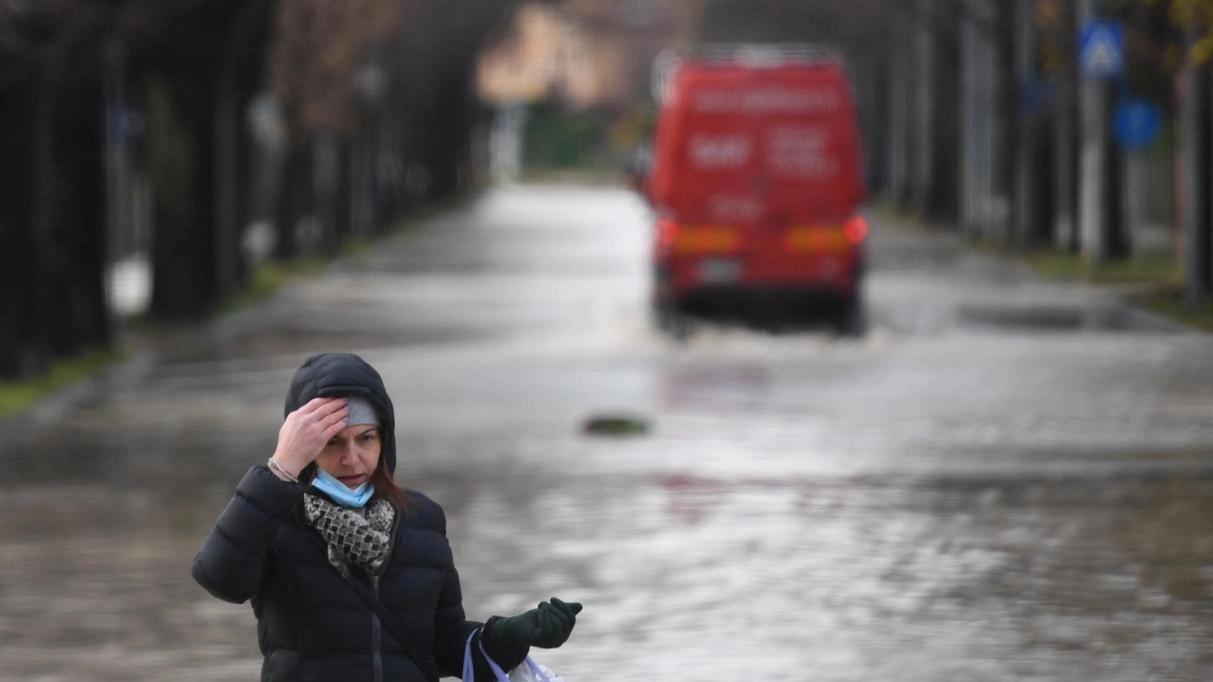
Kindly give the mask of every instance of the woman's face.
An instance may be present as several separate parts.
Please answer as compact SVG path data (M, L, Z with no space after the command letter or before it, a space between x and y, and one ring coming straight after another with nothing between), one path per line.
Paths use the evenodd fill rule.
M377 426L366 424L348 426L331 439L325 446L316 461L318 467L339 480L348 487L353 489L369 481L378 466L382 445Z

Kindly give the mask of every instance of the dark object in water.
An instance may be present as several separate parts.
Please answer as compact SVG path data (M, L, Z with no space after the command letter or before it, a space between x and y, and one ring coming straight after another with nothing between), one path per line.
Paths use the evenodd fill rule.
M629 435L643 435L648 433L650 429L649 421L641 416L616 413L614 414L604 414L591 416L583 422L582 431L587 434L594 435L624 436Z

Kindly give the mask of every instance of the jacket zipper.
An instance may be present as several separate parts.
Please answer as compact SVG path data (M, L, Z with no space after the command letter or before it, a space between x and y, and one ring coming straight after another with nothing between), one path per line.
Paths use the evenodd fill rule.
M375 682L383 682L382 650L382 624L377 614L372 608L372 653L375 676ZM378 599L380 581L383 573L386 569L395 550L396 535L401 521L401 513L398 509L394 516L389 536L388 559L383 562L378 573L371 575L371 586L373 595Z
M372 609L371 613L372 637L372 657L375 682L383 682L382 643L382 626L378 616ZM371 586L372 592L376 598L378 598L379 588L379 576L376 575L371 577Z

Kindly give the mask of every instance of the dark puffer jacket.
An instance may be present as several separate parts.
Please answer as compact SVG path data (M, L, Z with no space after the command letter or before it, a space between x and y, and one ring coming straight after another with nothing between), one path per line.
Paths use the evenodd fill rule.
M416 682L461 674L465 640L481 623L465 619L459 580L445 532L445 516L440 506L420 493L405 490L410 503L398 512L393 551L379 582L379 597L425 660L413 661L358 593L328 561L326 547L319 534L305 522L302 510L303 487L280 480L264 466L255 466L245 475L193 563L193 576L211 595L238 604L250 599L257 619L260 650L265 655L261 680L301 682L371 681ZM395 460L394 417L391 404L376 371L355 355L327 354L310 359L297 373L287 398L287 414L314 397L357 394L368 397L377 406L383 426L383 461L394 470ZM490 634L483 645L506 670L520 663L528 651L513 649ZM476 652L477 680L493 678ZM369 579L355 571L350 579L370 585Z

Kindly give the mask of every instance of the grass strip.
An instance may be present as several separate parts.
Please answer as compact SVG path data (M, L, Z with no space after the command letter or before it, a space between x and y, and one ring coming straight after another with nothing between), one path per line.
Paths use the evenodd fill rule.
M1185 294L1183 267L1170 256L1160 255L1111 261L1100 264L1090 264L1078 254L1044 251L1028 254L1025 259L1028 265L1039 275L1048 279L1089 282L1096 284L1141 284L1140 289L1125 295L1127 301L1163 317L1205 331L1213 331L1213 301L1195 305L1188 302Z
M1183 269L1170 256L1156 255L1133 259L1114 260L1099 264L1091 264L1080 255L1051 251L1039 251L1027 254L1026 262L1040 276L1053 279L1084 281L1103 284L1136 283L1172 286L1182 284Z
M1157 314L1204 331L1213 332L1213 302L1206 302L1202 304L1188 304L1182 286L1166 286L1147 292L1128 297L1131 302Z
M286 262L276 261L266 261L255 266L250 274L249 282L244 288L220 302L215 310L219 315L248 307L267 299L292 282L304 276L321 273L331 262L318 256L307 256L296 258Z
M52 393L95 375L108 366L123 359L126 355L123 351L112 349L92 350L80 355L52 362L44 374L24 380L8 380L0 381L0 418L8 417L27 410Z

